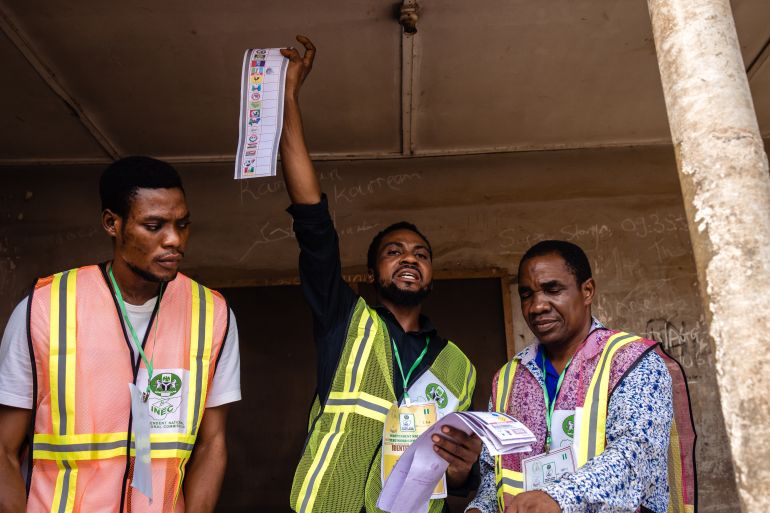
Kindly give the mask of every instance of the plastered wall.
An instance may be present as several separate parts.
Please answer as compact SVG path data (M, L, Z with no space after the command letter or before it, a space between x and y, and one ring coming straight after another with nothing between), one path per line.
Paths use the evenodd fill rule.
M702 314L686 221L671 147L547 152L370 161L321 162L317 165L339 233L344 271L352 275L362 272L366 249L372 236L387 224L404 219L414 222L429 236L435 252L434 267L440 272L459 274L495 269L514 276L520 255L533 243L544 238L566 239L582 246L590 257L598 287L595 313L607 326L633 331L658 340L687 370L699 438L697 460L701 512L738 511L737 499L716 386L713 353ZM101 166L62 167L0 168L0 320L2 324L34 277L85 263L108 259L111 247L99 227L99 206L96 186ZM286 209L288 202L280 177L235 182L229 165L178 166L186 185L194 229L183 268L212 286L294 283L297 251ZM527 336L518 310L513 316L518 346Z

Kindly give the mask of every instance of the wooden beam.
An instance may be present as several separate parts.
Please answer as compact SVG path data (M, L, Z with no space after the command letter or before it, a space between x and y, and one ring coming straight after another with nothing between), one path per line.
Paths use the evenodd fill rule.
M749 82L761 67L766 60L770 57L770 39L769 37L765 44L758 54L752 61L747 68L747 74Z
M108 137L97 125L86 111L80 104L64 87L59 81L56 75L29 42L28 38L22 31L5 5L0 2L0 28L29 63L35 71L54 93L62 99L65 103L76 115L78 119L110 159L119 158L120 152Z

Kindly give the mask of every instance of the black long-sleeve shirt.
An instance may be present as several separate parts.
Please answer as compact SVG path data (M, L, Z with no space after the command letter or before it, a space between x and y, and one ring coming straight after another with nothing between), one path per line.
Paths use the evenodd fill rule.
M314 321L314 335L317 353L317 393L322 403L328 396L343 349L352 312L359 297L342 278L338 237L329 213L325 194L320 203L313 205L292 205L287 209L294 219L294 231L300 247L299 270L302 291L313 313ZM391 312L382 306L374 306L376 310L384 320L391 340L397 347L405 375L425 348L426 342L429 338L427 352L410 377L408 386L412 384L429 368L448 342L439 335L430 320L425 316L420 316L420 330L406 333ZM402 377L398 365L393 364L393 383L396 394L400 402L404 390Z

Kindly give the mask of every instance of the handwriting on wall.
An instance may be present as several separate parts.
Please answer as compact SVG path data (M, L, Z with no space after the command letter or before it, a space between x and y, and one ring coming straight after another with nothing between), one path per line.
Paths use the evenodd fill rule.
M384 191L401 191L404 186L409 182L422 179L421 173L399 173L378 177L371 179L366 182L348 186L345 186L335 183L333 187L333 199L335 203L342 201L349 203L364 197L380 193Z
M340 239L372 231L380 227L380 223L362 216L338 222L336 207L340 204L349 204L361 198L378 194L388 194L399 193L411 182L422 179L422 174L417 172L389 174L359 181L345 180L337 169L331 169L319 173L319 179L323 182L332 182L332 193L329 198L330 212ZM246 250L241 254L239 261L244 262L262 245L276 243L294 237L291 218L287 216L279 219L274 218L274 212L268 212L271 217L252 225L255 233ZM246 202L261 200L268 196L277 194L286 195L284 182L281 178L266 180L241 180L239 185L241 206Z
M285 185L283 179L279 178L273 178L269 179L263 178L255 179L239 180L240 196L240 202L242 206L249 201L258 201L267 196L271 196L280 193L285 196ZM340 174L338 169L334 168L329 170L325 170L318 173L320 182L331 182L342 181Z
M660 343L664 350L673 357L687 370L708 365L712 354L711 346L703 323L699 321L693 325L688 326L685 321L674 321L664 318L648 319L645 329L644 336ZM690 379L696 376L688 375Z
M295 237L292 226L293 222L290 217L286 220L279 223L269 220L260 225L256 236L247 249L238 260L242 262L246 260L258 246L277 242ZM349 236L371 231L378 227L379 223L356 219L352 222L335 223L336 230L340 239ZM330 213L333 220L335 220L336 214L336 210L331 210Z
M558 239L570 241L582 247L588 255L599 290L594 300L594 312L609 325L630 330L657 341L688 370L688 377L697 379L701 370L713 365L713 355L705 325L702 321L698 302L694 267L685 262L691 253L687 223L685 215L664 210L617 219L607 216L600 222L572 222L546 230L537 230L521 224L503 227L497 232L498 254L521 256L532 244L545 239Z

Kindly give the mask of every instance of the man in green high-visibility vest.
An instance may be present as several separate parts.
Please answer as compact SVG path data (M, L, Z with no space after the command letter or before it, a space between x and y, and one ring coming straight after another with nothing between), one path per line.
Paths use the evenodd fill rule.
M290 60L286 80L283 130L280 149L284 178L292 204L289 210L294 219L294 230L301 250L299 265L303 292L313 312L318 359L318 384L310 419L308 437L295 474L290 501L294 511L348 513L373 512L382 486L381 473L383 425L391 403L405 404L404 398L435 400L439 414L469 408L475 384L475 370L461 350L438 334L428 318L421 314L421 303L432 288L432 249L426 237L413 225L402 221L383 230L373 240L366 258L370 276L382 305L370 306L342 280L338 238L305 144L298 101L300 86L311 69L316 50L308 38L297 36L305 48L304 55L292 48L281 52ZM474 486L475 464L481 449L480 439L449 428L440 436L434 436L435 450L448 462L447 481L450 493L465 493ZM444 500L430 500L430 513L445 510Z

